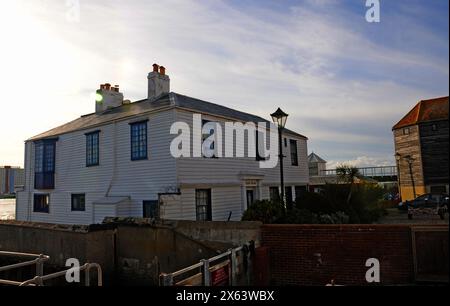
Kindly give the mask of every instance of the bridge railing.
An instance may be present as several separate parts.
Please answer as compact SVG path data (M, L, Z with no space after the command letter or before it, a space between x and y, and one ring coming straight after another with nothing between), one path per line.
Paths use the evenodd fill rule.
M386 177L397 176L397 167L395 166L381 166L377 167L364 167L358 168L359 173L363 176L368 177ZM320 175L323 176L335 176L336 174L336 169L331 169L327 170L321 171Z

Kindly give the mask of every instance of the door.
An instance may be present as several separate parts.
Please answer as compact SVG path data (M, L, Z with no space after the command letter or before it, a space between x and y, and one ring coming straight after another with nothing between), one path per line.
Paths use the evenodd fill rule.
M247 189L246 193L247 203L247 208L251 206L254 202L254 190L250 189L251 190Z
M289 209L291 209L293 205L292 187L291 186L287 186L286 188L285 186L285 191L286 207Z
M143 218L151 218L155 219L159 217L158 206L158 202L159 201L155 200L143 201Z

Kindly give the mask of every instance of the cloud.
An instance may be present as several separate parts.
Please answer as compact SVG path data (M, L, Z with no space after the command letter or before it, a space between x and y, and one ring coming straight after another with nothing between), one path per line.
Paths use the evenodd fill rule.
M80 1L80 23L70 23L65 18L66 8L63 1L44 1L46 5L27 4L25 12L18 10L8 22L16 32L11 33L8 55L12 60L0 59L2 66L6 65L14 76L0 71L1 82L11 89L4 94L11 101L20 90L23 99L10 110L19 114L24 107L30 110L24 119L34 124L16 133L9 144L18 154L9 154L11 160L21 162L22 140L93 110L89 89L93 92L99 83L108 82L120 85L126 97L135 101L146 96L146 75L155 61L166 66L171 79L171 90L267 117L278 105L289 113L288 127L308 136L310 147L334 160L345 159L360 152L359 156L382 155L392 149L391 127L419 99L448 94L448 39L417 18L418 10L410 11L395 10L395 14L383 14L381 25L370 25L364 21L364 3L327 0L295 2L287 9L274 10L264 1L251 2L246 8L240 2L171 0L165 1ZM41 74L39 78L32 78L33 90L23 92L21 87L25 77L29 75L34 76ZM347 148L341 146L339 152L335 151L336 143L346 144ZM407 47L402 46L402 38L407 40ZM49 118L40 122L36 117ZM34 99L39 91L39 103Z
M359 156L354 159L350 160L337 161L333 160L327 162L327 169L334 169L338 166L344 164L354 166L360 168L366 167L383 166L393 166L395 165L395 161L390 157L375 157L363 156Z

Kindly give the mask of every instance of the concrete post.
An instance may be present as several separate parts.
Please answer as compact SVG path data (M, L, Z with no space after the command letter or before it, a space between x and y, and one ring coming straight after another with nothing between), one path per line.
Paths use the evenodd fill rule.
M237 259L236 249L231 249L231 284L232 286L236 286L237 284L237 268L238 264Z
M209 267L209 261L205 259L202 259L201 261L202 265L202 269L203 283L204 286L211 286L210 274Z
M172 286L173 284L173 279L172 274L170 274L162 273L160 276L160 285L163 286Z

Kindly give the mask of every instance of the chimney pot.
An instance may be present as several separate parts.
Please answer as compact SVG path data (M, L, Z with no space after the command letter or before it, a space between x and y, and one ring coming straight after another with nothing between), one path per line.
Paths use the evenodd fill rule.
M153 72L158 72L159 68L159 65L155 63L154 65L153 63Z
M110 90L111 88L111 84L107 83L105 84L104 85L106 90Z
M159 70L161 75L165 75L166 71L166 68L164 66L160 66L160 70Z

